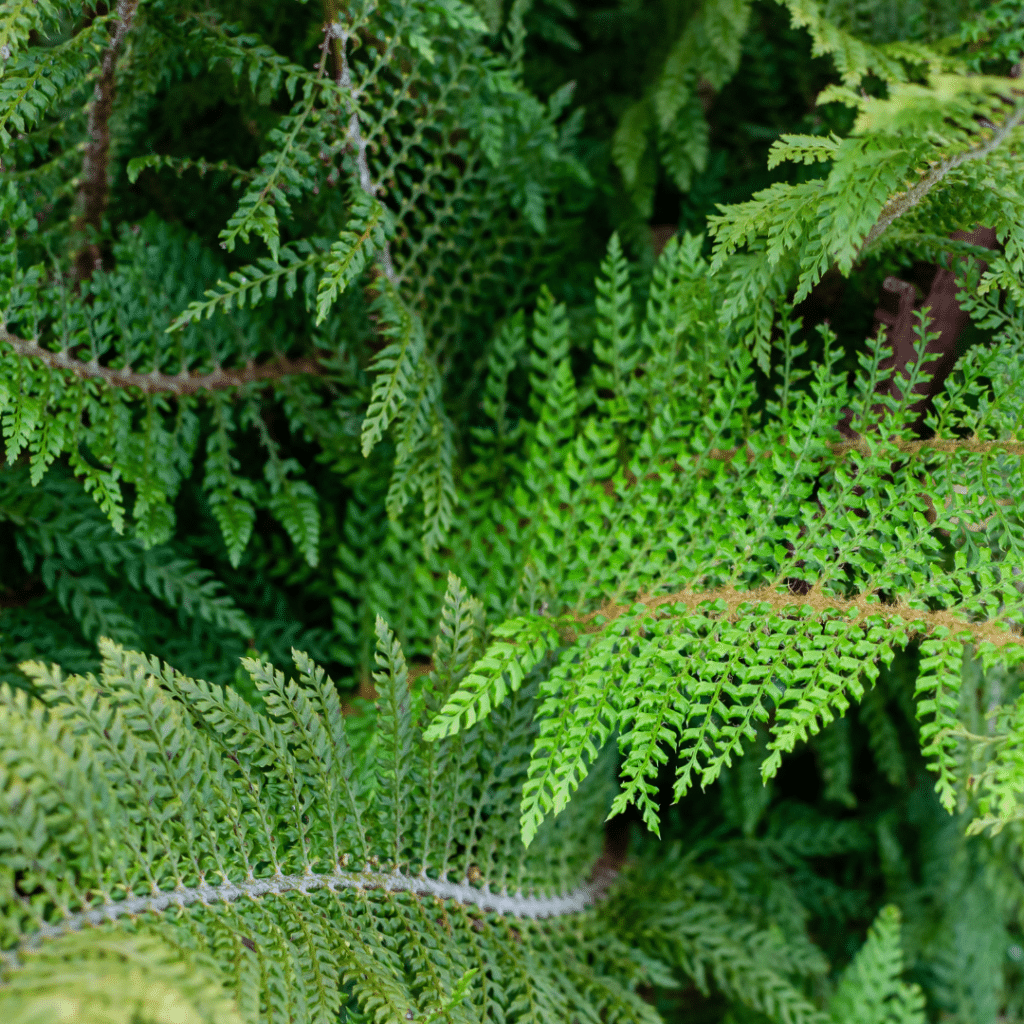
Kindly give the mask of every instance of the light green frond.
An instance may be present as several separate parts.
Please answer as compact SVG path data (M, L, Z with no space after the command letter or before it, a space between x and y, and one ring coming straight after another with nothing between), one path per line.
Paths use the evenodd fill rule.
M0 990L0 1006L9 1024L167 1024L241 1024L244 1019L217 979L207 957L182 957L183 950L153 932L135 934L72 934L25 955L23 964ZM54 978L60 978L59 988L54 986Z

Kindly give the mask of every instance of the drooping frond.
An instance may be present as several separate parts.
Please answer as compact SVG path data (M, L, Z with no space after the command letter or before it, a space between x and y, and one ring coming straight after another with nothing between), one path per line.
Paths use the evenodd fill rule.
M778 183L708 219L715 242L714 268L725 267L729 256L745 245L750 258L731 272L748 284L737 288L720 310L723 325L738 321L762 368L767 370L772 314L747 320L758 294L773 282L796 289L796 302L807 296L831 265L848 274L854 263L889 246L916 248L933 245L935 221L941 222L943 236L957 229L972 230L979 224L995 224L1005 252L986 273L985 286L1011 287L1010 279L1020 271L1023 239L1017 228L1022 199L1011 169L1012 154L1021 137L1024 108L1011 80L965 74L962 62L939 63L930 73L926 85L894 79L888 86L888 98L874 98L834 85L819 96L818 104L838 101L859 111L853 134L845 140L807 140L788 137L773 146L771 164L786 160L830 162L827 176L796 184ZM1000 183L981 187L982 178Z

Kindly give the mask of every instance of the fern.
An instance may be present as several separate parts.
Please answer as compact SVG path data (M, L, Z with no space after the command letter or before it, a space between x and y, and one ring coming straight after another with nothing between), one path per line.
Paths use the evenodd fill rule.
M903 968L899 939L900 916L895 907L885 907L873 926L866 943L845 973L832 1000L831 1015L834 1021L866 1022L885 1019L906 1024L924 1021L924 998L919 988L900 981Z
M351 757L334 685L304 656L296 654L299 683L254 660L245 663L268 707L265 719L230 692L188 679L160 663L106 643L102 682L27 665L52 717L46 725L41 706L6 690L4 728L30 730L19 750L5 746L9 771L78 794L82 801L69 817L50 797L17 811L21 783L13 780L6 829L12 871L28 856L51 904L27 913L18 901L7 903L4 932L17 951L2 997L10 1014L39 1012L21 993L34 946L45 937L47 953L92 963L98 999L119 983L118 949L158 985L163 948L189 948L207 965L233 932L237 961L222 981L242 997L241 1015L300 1013L305 1020L336 1012L351 995L382 1019L404 1019L407 1010L428 1014L455 1001L491 1015L514 996L511 984L503 993L481 989L471 966L483 944L521 986L544 988L552 1010L573 1005L572 971L589 972L582 959L558 984L542 951L545 934L562 934L562 923L542 924L543 918L559 912L583 913L579 956L608 958L593 930L592 891L583 881L595 854L592 837L570 854L561 828L551 831L560 867L552 877L550 856L522 852L518 867L502 863L502 892L474 883L492 841L504 832L503 817L514 810L514 780L525 749L516 738L530 723L521 706L511 708L499 732L508 768L478 795L489 809L485 831L473 805L453 796L445 846L416 852L429 870L406 874L418 824L404 819L428 749L414 735L419 712L407 689L399 650L381 624L381 691L377 747L380 778L374 783ZM117 810L101 828L119 836L141 858L133 867L85 840L80 867L71 874L57 868L61 843L77 850L98 807L159 797L165 809ZM637 963L619 986L607 984L608 1005L638 1006L629 991L643 972ZM42 848L27 838L25 812L55 832ZM524 935L538 947L539 960L515 952ZM75 766L79 746L96 759L92 770ZM107 909L94 910L87 888L106 894ZM181 978L171 986L178 999L196 998ZM551 886L578 885L567 896L548 895ZM513 911L524 918L514 930L500 915ZM451 880L455 848L463 875ZM598 813L605 804L600 786L592 799ZM424 941L445 951L443 961L427 951ZM166 860L161 852L180 845L183 853ZM334 803L347 792L352 812ZM272 764L284 788L266 773ZM425 903L406 892L437 897Z
M418 740L416 723L426 708L408 688L402 651L379 619L377 778L353 754L333 684L304 654L294 653L298 681L253 658L244 663L267 707L261 716L235 694L183 676L162 663L104 641L102 677L64 677L57 668L26 664L43 703L5 689L2 729L22 741L5 747L5 838L11 882L40 890L31 904L11 894L5 901L6 982L0 993L9 1020L29 1020L53 1004L48 986L59 963L70 987L66 997L99 1020L114 1020L112 1000L127 976L136 979L123 1009L154 1021L167 1000L215 1021L296 1015L317 1020L352 1001L379 1020L455 1010L483 1020L507 1013L549 1019L595 1006L632 1019L655 1019L631 991L641 979L664 978L670 964L702 981L707 970L742 1001L785 1021L824 1019L782 976L743 960L766 954L755 929L728 924L709 892L684 882L676 904L638 904L649 927L666 928L666 913L683 915L670 929L682 946L635 956L624 943L637 927L636 911L624 922L618 902L587 909L608 882L583 882L597 852L587 821L607 807L607 786L589 786L561 828L546 827L530 852L507 841L530 730L529 704L513 701L489 725L446 751ZM438 644L440 696L464 673L476 628L464 589L451 580ZM438 755L469 784L479 776L478 756L491 764L482 789L433 798L429 818L407 817L415 793L437 775L431 767ZM858 964L875 953L870 941Z
M913 442L899 430L886 441L873 432L880 411L871 405L881 351L863 361L863 382L847 393L826 333L823 363L812 374L810 391L792 391L790 355L761 438L742 418L750 375L748 356L729 357L708 409L666 396L664 410L627 458L630 477L602 457L600 434L583 427L563 467L551 448L533 466L534 563L556 620L535 614L508 627L512 636L522 635L523 671L537 663L536 638L561 628L563 648L538 713L547 723L535 751L524 807L524 835L528 840L540 815L563 807L592 753L615 729L625 758L616 810L636 801L650 825L657 823L653 779L671 748L679 752L675 795L684 793L695 778L709 784L729 763L757 722L772 720L765 775L776 772L782 755L864 694L861 678L917 634L924 639L919 711L928 721L925 734L946 737L927 749L944 763L949 699L928 696L959 685L955 657L966 640L1009 667L1019 664L1023 651L1008 627L1021 608L1012 573L1019 527L1007 517L1017 500L1011 495L1005 444L1013 448L1013 430L1003 433L1001 408L1015 407L1013 384L995 384L985 413L967 412L975 437L990 439L972 452L955 441ZM936 526L965 534L945 517L958 507L949 467L960 477L975 461L986 480L982 507L994 510L1006 532L991 568L972 569L965 552L943 569L921 493L938 506ZM490 707L519 676L509 669L510 648L501 644L467 679L436 720L431 735L442 735ZM853 409L857 444L828 439L844 408ZM906 397L888 403L891 425L908 416ZM707 509L736 510L724 529L707 519ZM554 469L550 486L538 487L540 465ZM651 560L656 546L669 546L673 557ZM876 474L892 481L877 489L869 483ZM538 425L537 441L545 437L546 407ZM749 495L762 495L761 507L750 508Z
M844 88L830 87L819 98L819 102L840 101L859 110L855 134L836 147L827 179L792 185L779 183L708 222L715 239L715 267L719 267L744 243L756 254L744 275L757 274L760 281L796 282L796 300L805 297L833 263L844 273L869 251L886 244L886 231L898 218L909 217L899 242L914 245L912 223L928 222L927 206L936 203L936 216L944 201L941 193L983 196L983 190L972 190L974 162L992 160L996 168L1003 163L997 151L1020 129L1021 110L1013 104L1005 83L964 76L961 64L949 60L942 73L934 71L928 86L891 81L889 99L869 99ZM761 319L745 334L763 368L767 368L769 332L774 318ZM746 290L723 307L723 323L749 311L754 292ZM807 159L807 149L775 146L773 159ZM1013 255L1017 245L1009 228L999 229ZM1012 185L1004 201L1014 203ZM978 122L992 126L978 131Z
M75 284L40 261L34 221L10 185L4 212L13 262L4 275L5 360L29 361L38 380L4 421L12 459L24 445L39 448L39 470L69 449L83 417L93 419L79 404L80 388L121 407L134 420L140 392L183 397L308 376L299 386L315 390L327 364L358 336L356 308L331 313L341 295L379 260L397 289L393 299L438 339L418 357L434 367L448 336L466 330L450 320L454 303L445 283L472 267L480 288L500 303L521 301L501 283L502 246L520 246L519 209L529 208L532 225L543 227L536 205L574 165L560 150L550 111L513 86L499 59L474 43L484 25L462 5L369 5L328 26L313 73L211 11L177 20L162 8L110 11L58 44L10 56L2 83L17 131L24 132L83 88L88 62L102 57L112 96L115 76L135 76L167 55L213 69L223 66L265 105L286 93L292 108L268 129L255 167L231 169L247 185L219 240L228 254L259 239L269 252L225 268L193 239L170 239L166 227L150 222L143 237L114 247L114 270L91 275L89 301L79 303ZM454 488L450 431L441 444L423 444L423 423L446 424L443 390L435 387L424 398L398 468L403 492L422 493L431 510L430 544L446 533ZM158 292L163 303L149 332L131 332L133 318L96 319L106 294L124 295L126 286L141 300ZM379 440L400 403L416 404L416 384L407 371L390 384L383 417L372 397L364 431L364 449ZM138 279L139 270L155 271L153 254L176 242L187 246L191 256L160 254L178 267L193 263L199 271L170 287ZM324 334L311 345L308 332L269 330L273 317L285 316L298 288ZM128 160L128 181L164 164L180 171L229 165L153 153ZM118 481L78 470L118 526L122 517ZM229 550L238 558L248 534L240 506L224 499L219 506L234 508L222 521ZM474 248L478 219L504 209L507 241ZM309 212L292 206L302 195L341 227L333 239L309 233ZM402 135L414 92L433 112L414 138ZM456 148L463 176L453 175L446 139L463 122L475 126L468 140ZM152 505L174 497L174 485L151 476L125 481L149 487ZM142 537L155 543L167 536L168 510L159 529L146 523L149 504L136 512ZM85 220L99 233L105 196L97 196ZM388 37L384 52L357 44L361 32ZM82 218L65 218L61 237L76 245ZM79 359L78 331L91 331L92 350ZM396 60L413 62L405 81L388 71ZM454 259L447 254L460 230L469 248ZM258 318L238 313L258 305L275 307ZM94 436L86 442L101 460L107 455ZM56 412L53 424L35 412L45 407ZM216 316L214 329L199 329L198 321ZM527 244L536 246L536 229L528 228ZM437 212L423 220L424 204ZM342 176L351 188L335 190Z
M413 0L256 9L122 1L112 10L8 3L0 17L4 237L0 251L0 851L0 1018L20 1024L46 1020L263 1022L568 1021L988 1022L1024 1014L1019 856L1024 816L1024 544L1021 457L1024 344L1019 89L1007 71L1020 13L1000 3L972 20L915 0L898 26L874 2L782 4L803 53L827 58L835 73L813 116L764 141L771 176L710 218L708 235L679 233L655 263L629 260L668 174L677 192L706 187L721 137L710 103L760 45L766 7L730 0L581 16L581 29L645 22L657 36L640 92L609 101L602 145L577 148L573 82L535 96L536 46L577 47L567 5ZM857 301L887 275L901 307L863 344L846 312L829 326L819 285L854 276ZM614 225L593 290L565 261L593 184ZM211 99L210 134L162 135L168 104ZM938 263L927 302L893 276L923 257ZM980 246L977 225L991 225L999 249Z

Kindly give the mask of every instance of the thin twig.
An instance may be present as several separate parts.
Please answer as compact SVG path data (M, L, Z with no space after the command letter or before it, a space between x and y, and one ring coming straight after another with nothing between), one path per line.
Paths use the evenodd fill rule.
M52 368L67 370L84 379L101 379L111 386L124 388L135 387L147 393L168 392L180 396L191 395L204 390L223 390L263 381L272 381L286 376L305 375L323 376L326 370L314 359L307 357L292 359L282 357L263 364L248 363L243 369L224 369L219 367L208 374L192 374L186 371L173 375L154 371L147 373L136 372L129 368L117 369L102 365L97 361L86 362L73 358L65 352L54 352L40 346L35 339L25 340L12 335L0 326L0 342L6 342L22 356L37 358Z

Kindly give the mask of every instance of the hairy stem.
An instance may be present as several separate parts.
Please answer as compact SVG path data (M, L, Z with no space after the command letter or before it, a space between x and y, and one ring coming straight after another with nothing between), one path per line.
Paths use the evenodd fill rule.
M1003 122L994 128L990 137L979 145L965 152L950 157L937 163L910 189L891 198L882 210L878 219L865 238L857 254L858 261L870 246L900 217L917 205L931 189L941 181L949 172L970 161L983 159L1004 143L1024 119L1024 105L1019 105Z
M726 606L726 611L713 613L717 618L737 616L740 608L767 603L775 612L782 613L810 608L818 615L832 613L854 623L878 616L892 622L901 622L923 636L939 629L947 630L950 635L969 633L976 642L989 642L998 647L1024 645L1024 633L1001 628L995 621L970 622L958 617L949 610L926 610L902 604L891 605L869 600L869 593L847 598L827 594L815 588L804 594L767 587L747 590L730 587L719 587L697 591L688 588L668 594L638 595L628 604L606 604L596 611L575 616L586 632L602 630L611 622L633 612L638 603L653 611L666 606L681 604L692 610L703 604L721 602Z
M492 894L487 887L478 888L465 879L460 882L433 879L422 873L414 876L399 872L349 872L338 870L331 874L280 875L212 886L183 887L150 895L133 897L69 915L57 924L45 925L24 937L20 945L21 950L34 949L43 940L129 916L161 912L174 907L186 907L198 903L213 905L294 892L304 893L325 888L336 892L348 889L365 892L377 890L390 893L405 892L447 900L516 918L541 919L581 913L604 897L617 873L599 863L595 867L591 879L570 892L559 895Z
M377 198L377 186L372 182L367 153L367 143L362 134L353 91L351 72L348 62L347 53L348 33L340 20L336 0L322 0L326 21L325 31L329 39L335 82L348 92L348 140L354 151L361 190L372 198ZM391 255L390 245L386 240L376 260L388 282L395 283L397 279Z
M83 178L79 193L82 210L76 226L82 233L90 228L100 231L107 203L110 136L109 125L115 94L115 72L117 59L125 37L130 30L139 0L118 0L118 17L110 44L104 53L88 116L88 133L83 166ZM101 252L96 242L87 242L75 256L75 271L79 280L85 279L102 266Z

